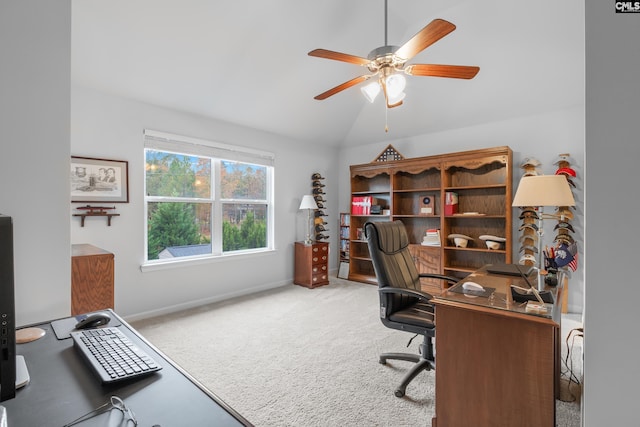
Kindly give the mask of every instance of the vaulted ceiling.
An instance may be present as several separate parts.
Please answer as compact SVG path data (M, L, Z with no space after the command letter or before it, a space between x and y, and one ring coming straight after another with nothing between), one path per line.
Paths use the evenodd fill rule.
M304 141L336 146L360 144L397 139L584 104L584 6L580 0L520 2L509 0L388 0L388 44L401 45L436 17L455 23L457 29L408 62L480 66L480 73L472 80L408 76L404 106L387 111L381 98L370 105L355 86L320 102L312 97L367 71L357 65L307 56L311 49L322 48L366 57L370 51L385 44L384 0L72 0L72 83L148 103L210 117Z

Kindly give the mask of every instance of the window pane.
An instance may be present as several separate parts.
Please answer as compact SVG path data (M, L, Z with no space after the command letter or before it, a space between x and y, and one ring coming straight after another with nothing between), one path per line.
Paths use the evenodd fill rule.
M267 245L267 204L251 204L225 203L223 206L223 252L248 249L265 248Z
M211 244L211 204L206 203L149 202L148 207L148 260L203 255L208 255L212 253Z
M221 161L221 199L266 200L267 196L266 172L267 168L263 166L237 162L229 161Z
M149 150L146 150L146 186L147 196L178 197L203 198L209 199L211 195L211 161L207 158Z

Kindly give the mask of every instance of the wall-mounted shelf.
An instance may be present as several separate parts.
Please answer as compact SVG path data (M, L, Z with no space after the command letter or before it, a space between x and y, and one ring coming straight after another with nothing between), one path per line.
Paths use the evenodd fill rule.
M87 213L73 214L73 216L77 217L81 217L81 227L84 227L86 217L99 217L97 216L107 217L107 222L108 226L111 226L111 218L115 216L120 216L120 214L116 213L110 213L102 212L100 213Z

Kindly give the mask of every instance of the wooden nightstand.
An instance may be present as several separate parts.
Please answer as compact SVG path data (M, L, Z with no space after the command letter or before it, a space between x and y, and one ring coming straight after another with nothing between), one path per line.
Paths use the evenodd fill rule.
M303 242L295 242L295 263L294 282L295 284L311 288L329 284L328 268L329 252L329 244L325 242L316 242L306 246Z

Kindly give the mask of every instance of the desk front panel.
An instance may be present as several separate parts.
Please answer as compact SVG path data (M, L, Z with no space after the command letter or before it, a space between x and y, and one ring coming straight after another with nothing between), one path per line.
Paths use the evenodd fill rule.
M554 323L534 316L522 317L502 310L484 310L472 305L464 305L436 299L436 418L433 425L452 427L555 426L555 367L556 329Z

